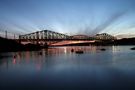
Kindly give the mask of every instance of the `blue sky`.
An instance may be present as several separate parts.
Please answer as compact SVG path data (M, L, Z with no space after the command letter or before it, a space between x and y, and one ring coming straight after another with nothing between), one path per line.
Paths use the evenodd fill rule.
M85 34L92 35L97 33L101 33L105 32L113 35L124 34L135 34L135 0L0 0L0 30L6 30L10 32L19 33L23 34L38 31L45 29L47 29L67 34Z

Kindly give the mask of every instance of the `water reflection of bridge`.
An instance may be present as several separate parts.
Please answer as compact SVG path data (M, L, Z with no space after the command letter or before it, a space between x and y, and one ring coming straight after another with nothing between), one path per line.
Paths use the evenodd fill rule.
M59 33L57 32L46 30L41 30L43 31L39 31L23 35L21 35L19 36L19 40L22 42L27 42L35 44L40 44L44 45L46 44L50 45L54 45L59 42L60 44L61 45L73 43L73 44L76 43L92 43L96 41L96 37L92 37L85 35L77 35L71 36L64 34ZM113 37L111 37L108 35L107 34L105 38L109 39L113 39ZM99 38L99 35L98 36ZM61 42L63 43L60 43Z

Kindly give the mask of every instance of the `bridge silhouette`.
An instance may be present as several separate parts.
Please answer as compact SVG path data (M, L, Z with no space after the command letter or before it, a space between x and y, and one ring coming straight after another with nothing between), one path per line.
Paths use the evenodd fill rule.
M73 36L69 36L70 35L62 34L62 33L58 33L58 32L50 31L50 30L42 30L42 31L37 31L37 32L29 33L29 34L25 34L25 35L19 35L19 40L20 42L29 42L34 44L42 44L42 45L55 45L55 43L63 42L63 43L61 43L61 45L64 45L64 44L70 44L71 43L71 44L75 44L75 43L92 43L99 40L99 39L102 39L102 38L99 38L99 34L96 37L91 37L86 35L73 35ZM105 39L108 39L108 40L113 40L115 37L112 36L107 34L101 34L101 36L105 36ZM99 38L99 39L96 39L96 38ZM67 42L67 41L69 41ZM58 44L57 44L58 45ZM59 44L60 45L60 44Z
M28 34L20 35L5 31L2 31L0 35L0 36L8 39L12 39L18 41L16 42L25 43L30 43L34 44L47 45L61 45L72 44L87 43L92 43L104 40L112 40L116 39L116 38L108 34L104 33L100 34L96 34L95 36L81 35L72 35L72 36L56 32L49 30L44 30L40 31L34 32Z

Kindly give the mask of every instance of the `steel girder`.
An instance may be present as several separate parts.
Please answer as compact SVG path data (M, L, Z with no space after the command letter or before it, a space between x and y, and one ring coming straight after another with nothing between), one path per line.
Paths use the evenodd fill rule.
M35 39L42 39L47 40L47 39L51 40L62 39L60 40L65 40L70 38L70 36L63 34L51 31L47 30L42 30L44 31L38 31L33 33L22 35L19 36L19 39L26 39L30 40Z

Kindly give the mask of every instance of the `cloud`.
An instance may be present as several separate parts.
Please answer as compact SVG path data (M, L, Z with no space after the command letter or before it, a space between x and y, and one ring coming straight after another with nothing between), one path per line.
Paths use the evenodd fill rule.
M108 27L115 23L116 22L126 14L128 12L124 11L126 12L118 12L111 15L107 20L102 23L101 23L97 26L95 28L91 28L94 26L89 25L85 25L85 26L83 29L81 28L83 30L79 30L78 34L80 31L82 31L83 34L90 35L94 35L98 33L99 33L104 30Z

